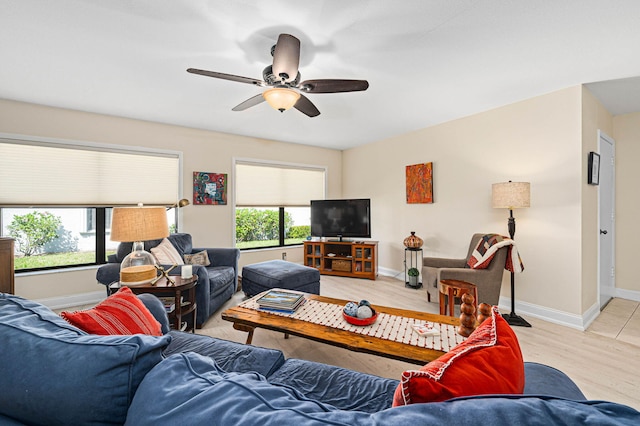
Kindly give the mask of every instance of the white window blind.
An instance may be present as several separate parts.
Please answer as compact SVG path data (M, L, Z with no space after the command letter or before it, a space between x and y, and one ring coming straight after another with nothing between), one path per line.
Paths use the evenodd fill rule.
M240 207L271 207L286 206L290 207L309 206L310 200L319 199L324 199L325 179L325 169L284 165L241 162L237 162L235 172L236 186L236 205Z
M133 151L80 145L5 139L0 138L0 206L60 205L104 206L145 204L152 205L172 205L179 197L179 154Z

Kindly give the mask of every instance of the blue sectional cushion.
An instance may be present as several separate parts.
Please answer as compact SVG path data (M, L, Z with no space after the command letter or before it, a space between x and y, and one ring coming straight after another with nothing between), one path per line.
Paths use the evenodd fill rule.
M563 372L552 367L542 364L530 362L524 362L525 380L524 394L531 394L552 396L569 399L578 400L585 400L586 398L575 383Z
M427 403L391 408L375 413L342 410L307 398L299 392L288 387L270 384L261 375L254 373L224 373L212 360L193 353L183 353L168 357L149 372L140 385L128 412L126 425L142 426L147 425L159 426L180 424L233 426L240 425L294 425L298 426L326 424L351 426L366 425L392 425L489 424L493 426L510 426L518 424L546 425L553 424L610 425L634 425L640 423L640 413L628 407L614 403L593 401L574 401L555 398L541 398L518 395L513 397L502 395L462 398L436 403Z
M299 391L307 397L346 410L359 410L373 413L391 407L395 390L399 381L361 373L354 371L315 362L297 359L288 359L280 369L267 379L273 384L290 386Z
M194 352L212 359L223 370L229 372L256 372L264 376L268 376L282 366L285 361L283 353L278 350L265 348L214 338L207 336L175 331L171 331L172 341L164 352L165 357L175 353Z
M0 293L0 378L3 390L0 399L0 413L28 424L64 425L77 424L122 424L138 386L149 370L162 360L162 349L171 341L169 336L158 337L142 335L120 336L105 336L89 335L72 326L42 305L14 296Z

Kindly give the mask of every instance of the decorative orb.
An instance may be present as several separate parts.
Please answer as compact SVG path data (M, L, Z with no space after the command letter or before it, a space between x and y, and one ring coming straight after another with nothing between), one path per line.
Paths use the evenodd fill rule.
M423 245L423 241L420 237L416 236L414 231L411 231L411 235L409 237L405 238L403 244L404 242L405 247L415 249L421 248Z
M360 306L357 310L357 318L361 318L361 319L373 317L373 313L372 309L368 306L364 305L365 306Z
M473 304L475 300L473 296L471 294L467 293L466 293L462 295L461 299L462 303L469 304Z
M475 313L475 307L471 304L461 304L460 308L462 313L469 315L471 315Z
M358 312L358 305L354 302L348 302L345 306L343 310L345 314L354 317L356 317Z
M359 306L369 306L369 307L371 306L370 302L369 302L366 300L362 300L359 302Z

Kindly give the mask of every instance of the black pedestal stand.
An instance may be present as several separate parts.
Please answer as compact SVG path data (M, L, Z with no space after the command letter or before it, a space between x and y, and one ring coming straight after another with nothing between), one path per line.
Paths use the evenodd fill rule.
M515 326L532 327L526 320L519 316L515 312L515 273L511 271L511 311L509 315L503 317L511 326ZM513 210L510 209L510 216L508 220L508 229L510 237L513 241L515 233L515 220L513 216ZM518 261L518 259L512 259L513 262Z

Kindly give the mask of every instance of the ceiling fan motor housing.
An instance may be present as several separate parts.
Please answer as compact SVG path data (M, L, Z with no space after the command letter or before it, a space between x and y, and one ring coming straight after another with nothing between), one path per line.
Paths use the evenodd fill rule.
M271 86L282 85L284 84L288 87L293 87L297 86L300 81L301 76L300 72L298 72L295 79L289 82L283 80L287 78L275 76L273 73L272 65L268 65L263 71L262 76L263 74L263 79L267 84Z

